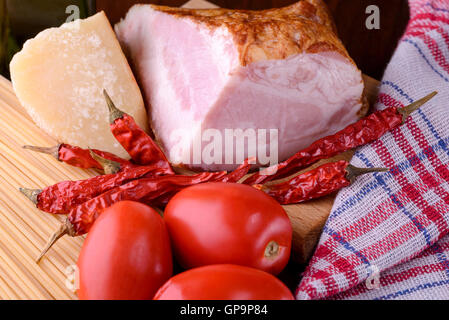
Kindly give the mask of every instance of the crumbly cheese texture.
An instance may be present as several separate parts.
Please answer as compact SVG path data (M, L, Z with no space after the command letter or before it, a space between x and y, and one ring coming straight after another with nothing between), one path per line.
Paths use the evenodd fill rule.
M26 42L21 52L15 55L10 65L11 77L14 89L20 101L37 125L60 142L67 143L85 148L90 147L114 153L122 157L129 157L110 132L108 109L103 94L103 89L107 90L117 107L134 117L137 123L144 129L148 129L146 113L142 96L125 56L105 14L101 12L89 18L64 24L59 28L51 28L40 33L33 39Z

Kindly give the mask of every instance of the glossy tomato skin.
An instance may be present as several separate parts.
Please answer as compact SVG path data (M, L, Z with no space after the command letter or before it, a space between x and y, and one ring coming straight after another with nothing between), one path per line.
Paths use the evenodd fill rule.
M208 183L187 188L178 193L168 204L164 213L164 219L167 225L176 259L185 269L215 264L236 264L256 268L276 275L282 271L288 262L290 256L292 237L292 230L291 223L284 209L273 199L261 191L247 185L226 183ZM267 246L274 244L272 254L266 254Z
M278 279L272 275L257 269L235 265L213 265L192 269L177 275L172 278L159 289L154 298L156 300L293 300L294 298L290 290Z
M103 212L92 227L83 245L78 261L80 285L77 296L82 300L135 300L152 299L158 288L172 276L172 258L168 233L164 221L155 210L143 204L129 201L117 203Z

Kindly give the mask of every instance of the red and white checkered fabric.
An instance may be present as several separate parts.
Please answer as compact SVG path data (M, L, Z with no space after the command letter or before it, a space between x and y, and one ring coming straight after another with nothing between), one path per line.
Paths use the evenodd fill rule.
M436 90L440 93L409 118L406 123L368 146L358 149L351 164L362 167L391 167L390 172L363 176L353 185L340 192L324 229L320 242L296 292L297 299L449 299L449 82L449 0L409 0L411 11L410 23L385 73L377 106L378 110L390 106L404 106ZM379 288L373 285L379 279Z

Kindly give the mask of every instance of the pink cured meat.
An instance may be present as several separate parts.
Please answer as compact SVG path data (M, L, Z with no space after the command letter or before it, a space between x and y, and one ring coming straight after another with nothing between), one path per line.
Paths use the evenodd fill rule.
M334 133L355 121L367 111L362 75L336 35L334 25L326 7L320 0L303 0L289 7L262 11L241 11L222 9L198 10L173 8L150 5L137 5L131 8L125 19L118 24L115 29L124 50L131 62L145 94L151 125L171 162L205 170L230 170L238 166L245 156L261 156L260 149L268 154L270 150L277 150L277 160L282 161L319 138ZM267 129L267 135L257 136L257 143L250 139L240 140L241 145L234 136L231 144L227 138L229 133L244 135L247 129ZM268 136L269 129L278 130L276 135Z

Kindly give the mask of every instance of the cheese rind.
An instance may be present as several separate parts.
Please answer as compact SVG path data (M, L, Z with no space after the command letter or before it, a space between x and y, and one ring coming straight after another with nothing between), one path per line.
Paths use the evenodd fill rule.
M114 153L122 157L130 157L110 133L108 109L102 92L105 88L119 108L134 117L136 121L144 130L148 130L147 117L142 96L125 56L105 14L101 12L89 18L64 24L59 28L51 28L40 33L33 39L27 41L21 51L15 55L10 64L11 76L14 89L20 101L36 124L58 141L75 145L85 148L90 147Z

